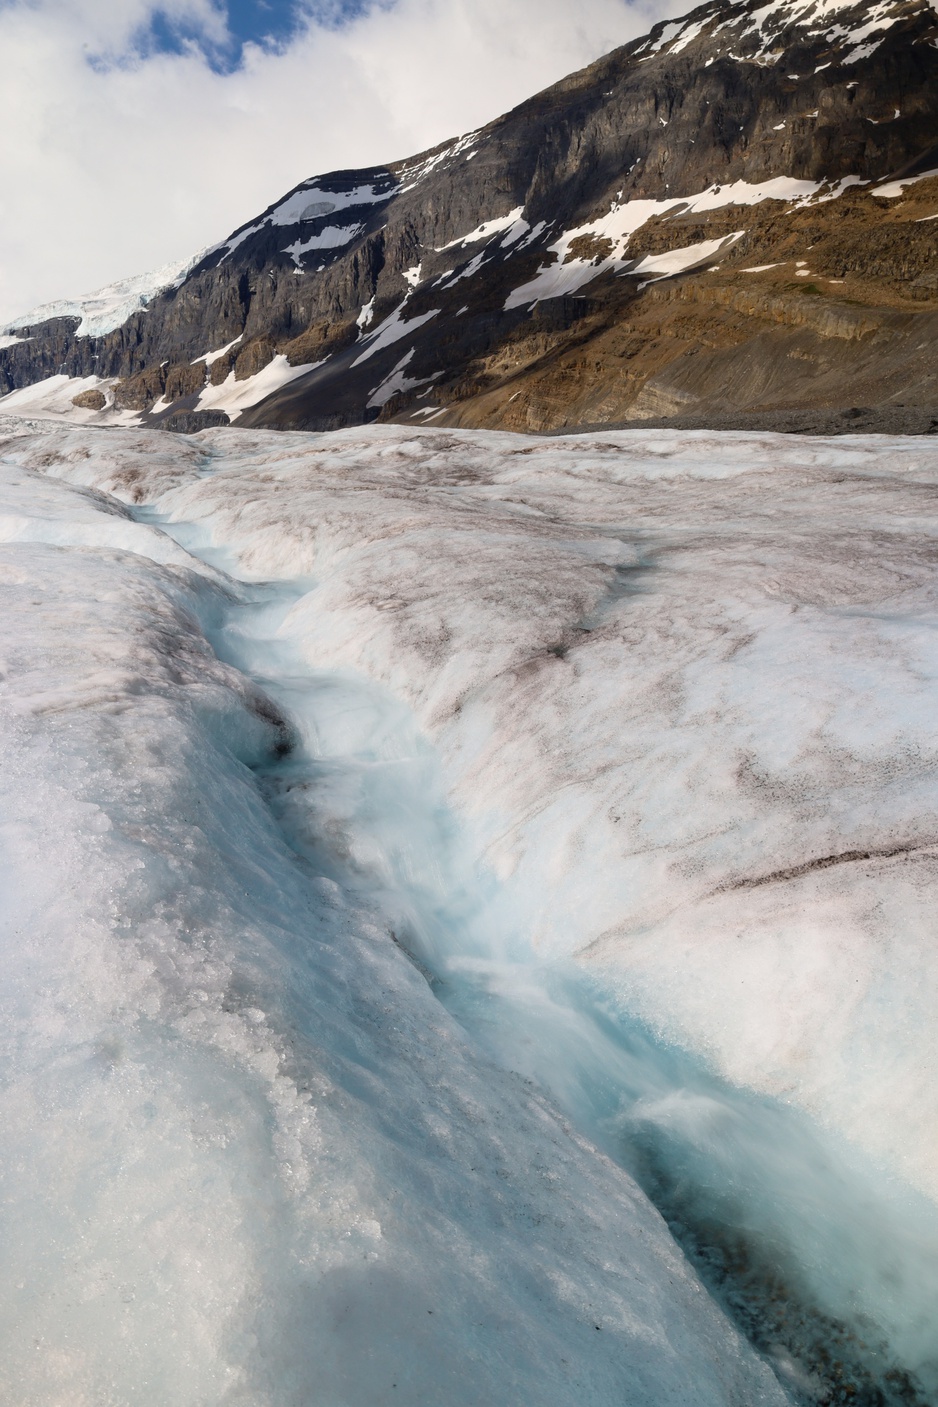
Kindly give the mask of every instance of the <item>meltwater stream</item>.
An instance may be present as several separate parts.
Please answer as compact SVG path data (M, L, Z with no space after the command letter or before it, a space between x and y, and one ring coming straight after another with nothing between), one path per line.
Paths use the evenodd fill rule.
M544 1088L580 1131L628 1168L658 1207L705 1282L772 1366L794 1403L857 1403L868 1407L934 1407L938 1402L938 1209L790 1107L729 1087L687 1053L664 1045L625 1012L572 961L541 959L525 939L525 914L518 908L512 930L489 920L496 881L473 864L466 838L447 806L437 760L407 707L382 688L352 673L309 669L284 624L292 605L316 583L292 581L251 588L207 634L219 656L258 681L293 721L296 745L258 779L285 836L301 860L367 905L428 978L439 1000L498 1061ZM143 508L136 516L159 525L196 556L237 576L237 565L227 552L209 547L204 529L172 523Z

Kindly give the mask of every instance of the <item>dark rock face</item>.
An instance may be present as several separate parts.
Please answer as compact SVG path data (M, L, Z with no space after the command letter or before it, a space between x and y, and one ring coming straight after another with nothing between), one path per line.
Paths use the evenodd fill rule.
M193 434L205 429L228 425L228 417L224 412L216 411L204 411L198 412L184 411L174 413L168 416L163 423L162 428L169 431L185 434Z
M876 183L938 169L938 14L927 0L829 6L783 0L772 6L714 1L607 56L482 129L405 163L307 180L204 257L183 281L103 337L80 337L74 318L16 331L25 340L0 351L0 390L10 390L60 372L115 380L114 404L146 414L159 401L153 424L212 409L204 389L282 368L310 367L301 377L268 379L236 423L296 429L432 414L434 424L481 424L538 429L674 413L726 413L816 404L819 384L830 408L854 403L857 341L880 339L898 381L913 380L913 403L938 407L938 389L912 355L938 314L938 182L923 179L888 197L875 194ZM802 374L812 357L826 368L821 378ZM849 325L866 329L853 338L831 330Z

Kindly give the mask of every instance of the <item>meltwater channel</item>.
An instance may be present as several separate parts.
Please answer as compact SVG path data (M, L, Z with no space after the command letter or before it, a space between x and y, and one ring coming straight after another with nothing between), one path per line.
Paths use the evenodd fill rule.
M792 1107L728 1086L691 1054L662 1044L571 960L543 960L526 940L525 913L503 893L498 924L489 920L496 880L475 862L467 836L447 805L437 758L406 706L382 687L348 671L312 670L279 628L295 602L317 585L307 578L245 587L222 621L203 625L217 655L257 681L292 721L296 744L258 778L287 842L302 860L364 902L423 972L438 998L490 1055L542 1088L581 1132L630 1171L660 1211L704 1282L772 1367L793 1402L886 1407L938 1407L938 1206L898 1182ZM234 555L210 543L205 527L173 522L144 506L134 516L163 529L195 556L237 578ZM502 915L515 913L510 932Z

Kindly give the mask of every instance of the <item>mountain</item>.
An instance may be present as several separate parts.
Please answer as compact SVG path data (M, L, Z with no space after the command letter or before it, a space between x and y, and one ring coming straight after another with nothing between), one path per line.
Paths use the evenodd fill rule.
M190 430L213 424L319 430L375 420L536 430L629 422L789 428L928 430L938 428L938 17L933 0L774 0L713 1L602 58L487 126L408 161L308 179L190 265L16 319L0 338L0 407L88 421Z

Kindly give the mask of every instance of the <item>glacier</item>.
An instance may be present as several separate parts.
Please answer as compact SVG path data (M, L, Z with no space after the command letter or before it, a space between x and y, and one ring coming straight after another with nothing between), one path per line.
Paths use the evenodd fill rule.
M178 287L190 272L209 251L204 249L194 255L167 264L153 271L127 277L78 298L59 299L42 304L4 324L0 332L11 333L57 318L77 318L81 320L74 334L79 337L101 337L116 329L168 288Z
M387 426L320 434L212 430L190 437L12 419L0 420L2 621L3 1109L4 1378L16 1403L486 1403L490 1401L776 1404L830 1399L832 1382L864 1403L938 1401L933 1325L938 1301L938 1166L934 1147L935 617L936 447L926 440L630 431L545 438Z

